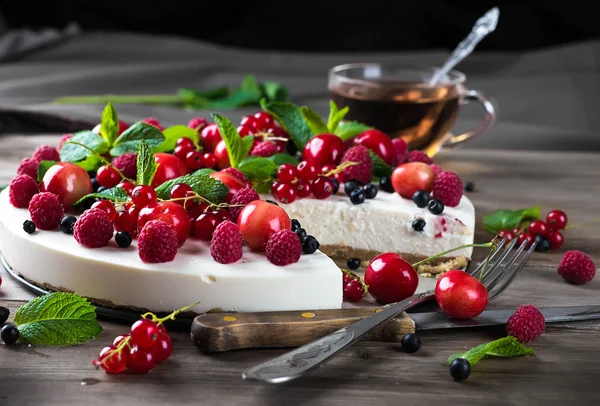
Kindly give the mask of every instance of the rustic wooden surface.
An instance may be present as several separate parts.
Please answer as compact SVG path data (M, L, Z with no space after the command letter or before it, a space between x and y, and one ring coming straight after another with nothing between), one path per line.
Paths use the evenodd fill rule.
M60 405L141 405L190 404L231 405L408 405L462 404L509 405L541 404L586 405L597 404L600 398L596 385L600 378L600 321L548 326L546 333L531 344L537 354L532 357L484 360L476 366L470 378L462 383L455 383L449 375L445 361L449 355L502 335L502 329L422 333L423 348L415 354L402 353L399 344L362 341L316 372L301 379L276 386L241 380L241 371L281 353L282 349L241 350L208 355L194 347L188 333L172 333L176 351L171 359L146 375L130 375L110 376L93 368L90 362L117 335L127 331L127 325L103 321L105 331L99 339L77 347L67 348L16 346L0 346L0 406L37 404ZM567 210L571 224L583 224L599 216L600 176L600 155L589 154L538 153L464 150L446 154L438 159L441 164L460 173L463 178L476 182L476 191L470 194L477 210L478 224L477 241L482 242L490 238L481 230L481 216L502 207L515 209L540 204L544 212L556 208ZM535 253L528 265L509 289L489 307L495 308L514 307L528 302L541 306L600 304L600 276L585 286L568 286L556 273L555 268L562 254L569 249L581 249L600 265L600 226L567 230L565 246L559 252ZM36 144L46 141L56 142L56 138L30 137L25 139L3 136L0 140L0 183L8 183L20 158L30 154ZM0 302L14 310L33 296L14 282L4 271L0 271L4 281L0 291ZM485 254L479 251L475 258L482 258Z

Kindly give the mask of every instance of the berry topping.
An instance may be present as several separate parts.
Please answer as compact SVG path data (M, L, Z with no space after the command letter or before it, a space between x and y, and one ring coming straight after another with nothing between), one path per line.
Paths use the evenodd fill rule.
M435 164L431 164L430 167L433 171L436 176L442 173L443 172L442 168L439 165Z
M35 232L36 230L36 226L34 222L30 220L25 220L23 224L23 229L27 234L31 234Z
M216 146L214 150L213 155L215 156L217 168L221 170L227 168L231 166L228 154L226 147L225 141L220 141Z
M210 169L214 168L217 164L217 159L214 153L204 153L202 158L203 166Z
M279 201L285 204L293 203L296 199L296 190L297 190L295 185L291 183L279 182L274 182L271 187L271 192L274 198ZM313 188L311 185L311 191Z
M435 297L438 304L442 310L452 318L461 319L469 319L475 317L483 312L488 302L488 292L481 282L475 278L460 270L452 270L445 273L438 281L435 288Z
M126 153L114 158L111 162L114 167L122 172L125 177L132 179L136 179L137 167L137 154L131 153Z
M183 160L173 155L165 153L154 153L155 162L158 166L151 186L155 188L166 181L174 179L184 175L187 173L187 168Z
M60 156L58 151L55 147L48 145L39 145L35 150L32 157L40 162L44 160L49 161L60 161Z
M125 190L128 196L131 196L134 188L135 188L135 185L132 183L128 181L125 181L118 184L117 183L117 187L119 187Z
M369 287L369 292L379 304L387 304L403 300L413 295L416 290L418 283L418 275L414 268L399 255L391 252L379 255L372 260L367 267L365 273L364 281Z
M550 231L548 235L547 234L547 238L550 244L550 249L560 249L564 243L564 238L562 234L558 231Z
M207 213L200 214L194 223L194 235L198 238L204 241L211 241L214 232L216 228L223 220L218 216L214 213L209 212Z
M510 230L502 230L498 232L498 237L502 239L505 239L506 237L507 242L508 242L512 241L515 237L515 234Z
M123 231L118 231L115 235L115 241L120 248L126 248L130 246L132 242L132 238L131 234L127 231L121 230Z
M260 200L260 197L256 191L251 187L247 187L238 191L232 198L230 204L233 206L230 206L229 210L231 214L231 219L235 222L237 222L238 216L244 207L249 203L256 200Z
M28 207L31 219L40 230L52 230L58 228L64 215L64 210L59 199L55 194L47 192L42 192L33 196Z
M149 348L153 347L158 337L159 332L156 323L150 320L144 319L137 320L132 326L130 333L130 337L132 344L137 346L141 348Z
M304 148L302 158L304 160L313 160L321 166L328 164L337 164L341 158L344 150L344 144L340 137L333 134L320 134L310 139Z
M261 200L256 200L249 203L243 208L238 217L237 223L241 232L243 239L247 246L254 250L263 251L271 234L284 229L291 229L291 221L288 215L283 208Z
M203 163L202 159L203 155L201 152L197 151L189 151L186 155L185 160L186 166L189 172L193 172L194 171L202 168L203 167Z
M174 200L174 202L182 206L187 209L191 207L195 204L192 196L195 196L196 194L190 185L184 183L180 183L173 186L170 191L170 198Z
M219 131L217 123L212 123L204 127L200 135L201 142L208 150L213 151L215 150L217 145L222 141L222 138Z
M350 194L350 200L352 204L356 205L364 203L366 197L362 189L358 188L353 190Z
M357 164L346 167L343 171L345 181L351 180L355 180L364 185L370 183L373 176L373 167L371 158L367 149L363 146L356 146L351 148L343 155L341 163L350 162L354 162Z
M463 194L463 185L462 181L456 173L447 171L441 173L435 177L433 184L432 194L434 198L439 200L446 206L451 207L455 207L459 204Z
M171 355L173 351L173 346L170 336L165 332L160 332L160 327L163 325L159 326L159 333L157 338L153 347L154 352L159 363L166 361Z
M376 186L370 183L366 185L362 189L367 199L371 199L375 198L378 192L378 190Z
M160 220L164 222L168 225L175 231L179 248L186 241L190 234L191 228L191 223L188 217L185 209L181 206L174 202L165 201L146 206L140 209L137 225L138 227L138 232L142 230L147 222L154 220Z
M143 118L141 121L145 123L153 126L157 128L162 131L164 129L160 124L159 120L157 118L151 117L147 117L149 118Z
M362 145L375 153L385 162L390 165L393 163L393 157L394 159L392 141L388 135L379 130L373 129L364 132L355 137L353 140L354 145Z
M337 194L339 190L340 184L340 183L337 178L333 177L331 178L329 178L333 184L333 194Z
M98 359L98 362L105 371L110 374L119 374L126 368L128 360L129 352L124 351L120 352L115 351L117 347L113 346L104 347L100 352Z
M7 321L10 314L10 310L6 307L2 306L0 306L0 325L2 325Z
M561 230L565 228L567 224L567 215L563 211L559 210L551 210L547 215L546 219L546 223L550 230Z
M74 216L68 215L70 216L67 216L63 217L60 223L60 228L63 233L68 234L73 234L74 232L74 226L77 220L78 219Z
M150 186L144 185L135 187L132 191L131 198L134 205L141 209L142 208L150 205L156 203L157 199L157 195L156 194L155 189Z
M33 196L39 192L38 183L28 175L18 175L11 180L9 187L9 201L14 207L21 208L27 208Z
M464 185L464 190L467 192L473 192L475 189L475 184L473 182L469 181L467 181Z
M467 359L461 358L456 358L450 363L449 370L450 374L455 381L462 381L468 378L471 372L471 365Z
M551 246L549 240L545 237L541 235L538 235L534 238L537 242L535 249L538 252L547 252L550 250Z
M419 150L413 150L408 153L407 160L409 162L420 162L424 163L428 165L433 164L433 160L424 152Z
M193 118L188 122L187 127L194 129L199 132L208 125L208 123L206 119L202 117L195 117L197 118Z
M301 223L296 219L291 219L291 230L295 232L302 228L301 225Z
M5 324L0 331L0 337L6 345L11 345L17 342L20 336L18 328L13 324Z
M582 285L591 281L594 277L596 272L596 268L594 263L587 255L580 251L574 250L566 252L562 258L557 269L558 274L568 283L578 285Z
M396 138L391 141L393 150L392 155L392 166L397 166L406 162L408 155L408 145L402 138Z
M194 147L190 147L186 145L177 145L173 151L173 155L185 162L187 166L186 158L188 154L189 153L193 151L194 151Z
M530 233L534 236L540 235L543 236L547 235L548 231L549 231L547 225L543 221L539 220L536 220L531 222L528 228L529 233Z
M431 213L435 215L439 215L443 213L445 206L440 200L434 199L428 203L428 209Z
M421 219L417 219L412 222L412 227L415 231L419 232L423 231L426 225L426 223L425 221Z
M353 278L344 283L343 290L343 300L346 301L357 302L363 299L366 294L366 290L364 285L359 278Z
M413 194L412 199L415 204L420 208L423 208L428 207L427 206L430 201L430 193L426 190L418 190Z
M40 164L39 160L32 158L24 158L20 163L17 169L17 175L28 175L33 179L37 179L38 168Z
M404 198L411 199L416 191L421 190L431 191L434 183L435 175L432 169L426 164L419 162L409 162L400 165L393 170L392 177L392 184L395 191Z
M276 143L269 141L260 141L255 144L252 148L250 153L254 156L265 157L269 157L274 155L279 152L280 152L278 147Z
M308 255L312 254L318 250L320 246L320 244L317 239L313 236L309 235L303 240L302 244L302 248L303 254L307 254Z
M87 248L98 248L106 246L113 236L114 228L105 211L94 208L93 207L92 209L86 210L77 220L74 226L73 232L75 240L81 245Z
M213 172L208 176L218 179L229 188L229 192L225 198L225 202L230 202L234 195L243 188L247 187L247 183L240 180L234 176L230 174L221 171L219 172Z
M284 266L298 262L302 253L302 246L301 241L297 234L290 230L280 230L270 236L265 249L267 259L272 263L279 266Z
M188 151L191 151L195 149L195 145L192 139L184 137L177 139L176 144L177 147L182 147Z
M544 332L545 326L545 319L542 313L533 305L522 305L508 318L506 325L508 335L513 336L518 339L522 343L528 343L534 340Z
M359 188L360 186L356 181L352 180L351 180L344 183L344 191L347 196L351 196L350 195L354 190Z
M243 173L239 170L238 169L229 167L222 170L221 171L222 173L226 173L234 177L244 184L249 184L249 181Z
M312 192L316 199L320 199L320 200L329 198L333 193L334 189L334 185L333 181L329 178L324 176L320 176L316 178L312 185Z
M391 177L386 176L382 176L379 181L380 189L388 193L394 193L394 189L392 183Z
M297 173L299 178L307 182L311 182L317 178L322 172L322 166L314 161L303 161L298 164L297 169Z
M273 127L275 123L274 117L270 114L264 111L260 111L254 114L254 116L257 121L257 127L263 129Z
M278 167L277 172L277 176L279 181L282 182L291 182L295 180L297 176L297 170L295 166L290 164L283 164Z
M160 220L152 220L147 222L140 232L138 238L138 253L141 260L147 263L160 263L173 261L176 255L178 246L177 235L173 229L165 222Z
M69 141L73 134L68 133L66 134L65 134L60 138L57 149L60 151L63 145L68 141Z
M107 188L111 188L117 185L121 180L121 176L117 170L112 166L106 165L99 168L97 172L96 178L99 184Z
M134 345L131 349L127 358L128 360L127 365L130 370L134 373L139 374L143 374L148 372L154 368L158 362L155 352L153 348L145 348L139 347Z
M349 258L347 261L347 263L348 269L353 270L355 270L359 268L361 264L361 259L359 258L355 258Z
M421 341L420 337L416 334L412 333L409 333L404 335L401 339L401 345L406 353L413 353L418 351L421 347Z
M211 255L215 261L224 264L228 264L233 263L241 259L243 252L242 235L238 226L230 221L224 221L216 227L211 240L210 247Z
M43 178L41 184L41 190L45 192L50 192L56 195L67 210L71 209L73 204L86 195L92 193L92 183L88 173L81 167L72 163L66 162L59 162L48 169Z
M111 222L115 219L117 214L114 206L112 202L108 200L98 200L98 201L94 203L91 207L92 208L96 208L101 210L105 212Z
M517 246L521 246L522 244L526 242L526 248L530 247L533 242L535 237L530 233L526 231L518 235L517 240Z

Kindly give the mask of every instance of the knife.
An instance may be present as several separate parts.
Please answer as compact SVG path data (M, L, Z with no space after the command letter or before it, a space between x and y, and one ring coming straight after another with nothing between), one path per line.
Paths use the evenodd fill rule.
M238 349L261 348L297 347L317 339L371 315L381 309L374 307L327 310L240 313L210 313L197 316L192 323L191 336L195 345L202 350L208 352L220 352ZM516 309L493 309L485 311L477 317L466 320L451 319L442 312L403 313L387 322L367 335L364 340L399 342L405 334L417 331L486 327L504 325ZM548 307L540 309L547 323L570 322L600 319L600 305L584 306Z

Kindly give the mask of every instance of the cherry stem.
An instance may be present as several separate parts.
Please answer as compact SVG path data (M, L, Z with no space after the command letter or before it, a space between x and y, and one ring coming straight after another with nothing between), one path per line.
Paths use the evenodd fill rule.
M192 304L179 309L174 311L170 314L169 315L162 318L158 318L156 315L151 312L146 313L142 315L142 318L146 319L148 317L152 317L152 321L159 325L168 320L175 320L175 317L182 312L183 312L201 303L200 301L199 301Z
M109 351L109 353L98 362L97 365L106 365L105 363L112 357L116 355L118 355L126 348L124 347L130 348L129 343L131 339L130 336L128 336L120 342L117 348Z
M112 167L120 176L122 180L127 181L134 184L137 182L127 177L117 168L109 161L101 155L99 154L91 148L85 145L78 142L72 141L68 141L63 145L70 144L77 145L86 149L93 153L96 156L104 163L108 166Z
M435 255L415 263L411 266L416 269L419 266L443 256L449 253L463 249L472 247L475 248L483 248L496 247L492 241L487 243L475 244L468 244L457 247L443 252Z
M332 170L324 174L323 176L328 177L340 173L346 168L352 166L358 165L359 163L360 162L346 161Z

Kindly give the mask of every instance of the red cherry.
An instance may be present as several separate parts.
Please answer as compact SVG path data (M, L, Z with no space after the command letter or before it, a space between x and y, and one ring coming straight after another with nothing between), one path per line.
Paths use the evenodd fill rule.
M192 188L192 187L186 184L180 183L182 184L177 184L173 186L170 192L170 199L182 199L186 197L195 196L196 194ZM187 209L194 204L194 200L195 199L191 198L187 200L176 200L175 203L179 204Z
M515 236L512 231L508 230L500 230L502 231L498 232L498 236L502 239L506 238L507 240L507 242L509 242L513 240Z
M217 159L213 153L204 153L202 157L202 163L205 168L207 168L211 169L215 167L217 163Z
M308 182L311 182L317 178L322 172L322 166L317 163L313 161L303 161L298 164L297 169L297 173L299 178Z
M140 374L146 373L156 366L157 362L157 358L154 352L154 348L143 348L135 345L130 351L127 365L132 372Z
M189 148L186 146L176 146L173 152L174 155L180 159L184 161L185 161L188 153L194 151L194 148Z
M539 220L534 220L536 221L531 222L528 228L529 233L530 233L534 236L538 235L538 234L545 237L548 232L549 231L547 225L543 221Z
M328 164L337 164L341 158L344 151L343 141L337 136L333 134L322 134L316 136L309 140L309 141L304 148L302 156L303 160L313 160L321 166Z
M475 317L483 312L487 305L488 301L488 293L484 286L475 278L460 270L451 270L443 275L437 282L435 290L435 297L438 304L442 310L452 318L461 319L467 319Z
M211 241L214 232L216 228L222 221L220 217L213 213L204 213L199 215L194 224L194 235L198 238L204 241Z
M334 188L334 184L332 180L327 177L323 176L319 176L312 184L311 189L312 187L312 192L316 199L326 199L330 197L333 193Z
M419 190L424 190L431 191L433 187L433 183L435 179L435 174L429 165L421 162L410 162L397 166L392 173L392 185L396 193L397 193L404 198L411 199L415 192Z
M195 148L194 142L190 138L182 137L183 138L179 138L176 142L176 146L179 146L188 148L188 150L194 150Z
M96 176L99 185L107 188L111 188L117 185L121 181L121 177L117 170L113 167L108 165L104 165L98 169Z
M173 155L165 153L155 153L155 161L158 165L158 167L151 186L155 188L165 182L179 177L185 175L187 172L187 168L184 161Z
M271 114L268 113L263 111L260 111L256 113L255 112L254 116L257 120L259 129L265 129L273 127L274 123L275 123L274 118Z
M186 213L190 222L190 235L195 235L195 223L197 218L202 214L203 214L208 206L205 202L199 203L194 202L186 208Z
M103 199L96 202L90 207L93 208L97 208L107 213L108 217L111 222L115 220L117 214L114 206L112 202L108 200Z
M190 234L191 228L191 223L184 208L174 202L164 201L147 206L140 209L137 225L139 234L147 222L153 220L160 220L166 222L177 234L178 245L181 246L187 239Z
M515 227L512 231L512 233L515 238L519 236L518 235L522 232L521 231L520 227Z
M214 155L216 159L216 164L217 168L222 170L231 166L228 155L225 142L221 141L217 145L214 150Z
M197 118L193 118L188 122L187 126L197 131L201 131L204 127L208 125L208 123L205 118L201 117L195 117Z
M173 351L173 345L171 340L169 336L165 333L159 332L158 337L154 345L154 351L158 363L166 361L171 355Z
M564 242L564 238L562 234L558 231L550 231L546 237L548 240L550 244L550 248L553 249L559 249L563 246Z
M565 228L567 224L567 215L563 211L559 210L552 210L547 214L546 221L547 225L550 230L561 230Z
M271 188L272 196L277 200L285 204L293 203L296 199L296 188L294 184L287 182L274 182Z
M534 240L534 236L529 232L524 232L520 234L519 234L517 238L517 247L521 246L526 240L527 242L526 248L530 247Z
M205 146L208 151L213 151L222 139L221 135L219 131L217 123L212 123L203 128L200 135L201 143Z
M219 208L210 212L214 214L223 221L230 220L232 219L231 213L227 209L223 208Z
M125 335L120 335L115 338L112 345L116 348L118 348L118 347L121 343L123 341L129 337L129 334L123 334Z
M267 242L271 234L284 229L291 229L291 221L288 215L284 209L278 206L262 200L256 200L247 204L242 210L239 215L237 223L240 229L243 239L247 246L254 250L260 251L264 251Z
M127 229L132 235L133 237L137 236L137 225L139 218L139 212L140 208L134 205L128 208L128 216L129 226Z
M128 195L131 196L132 193L135 186L134 184L128 181L125 181L118 184L117 187L119 187L125 190Z
M235 177L227 173L223 172L213 172L208 176L218 179L229 188L229 192L225 198L225 202L229 202L234 195L240 190L246 187L244 183Z
M102 349L99 355L98 361L100 361L99 365L109 374L118 374L122 372L126 367L128 362L128 351L126 350L119 352L115 351L116 347L110 346Z
M158 336L158 327L155 322L147 319L140 319L133 324L131 328L130 336L132 344L137 346L141 348L151 348L154 344Z
M48 169L43 178L41 184L41 191L56 194L66 210L70 210L73 204L86 195L92 193L92 182L87 172L79 166L72 163L64 162L59 162Z
M127 210L122 211L118 212L116 217L113 222L114 227L116 231L127 231L131 234L134 230L134 226L130 220L130 216Z
M386 304L401 301L413 295L417 288L418 284L418 275L414 268L399 255L395 253L389 253L381 254L373 259L366 268L364 280L369 288L369 292L379 304Z
M132 201L134 205L140 208L145 207L151 204L156 203L157 199L156 193L153 187L145 185L141 185L143 186L138 186L133 189L131 196Z
M259 130L259 123L256 117L252 116L245 116L241 119L240 124L242 126L244 126L254 130Z
M312 193L311 184L307 181L300 179L295 183L296 191L296 196L299 198L304 198L310 196Z
M243 137L256 133L256 129L255 131L251 126L247 126L241 125L237 127L237 131L240 136Z
M361 282L357 279L352 279L344 284L343 293L343 299L346 301L358 302L364 297L366 293L364 288Z
M392 164L393 156L393 147L391 139L388 135L379 130L373 129L364 132L355 137L353 141L354 145L362 145L371 150L384 160L384 161L390 165Z
M297 176L297 170L295 166L290 164L283 164L278 167L277 172L277 176L279 181L282 182L291 182L295 180Z
M187 153L186 158L186 166L189 172L191 172L202 168L203 164L202 159L203 155L201 152L195 151L191 151Z

